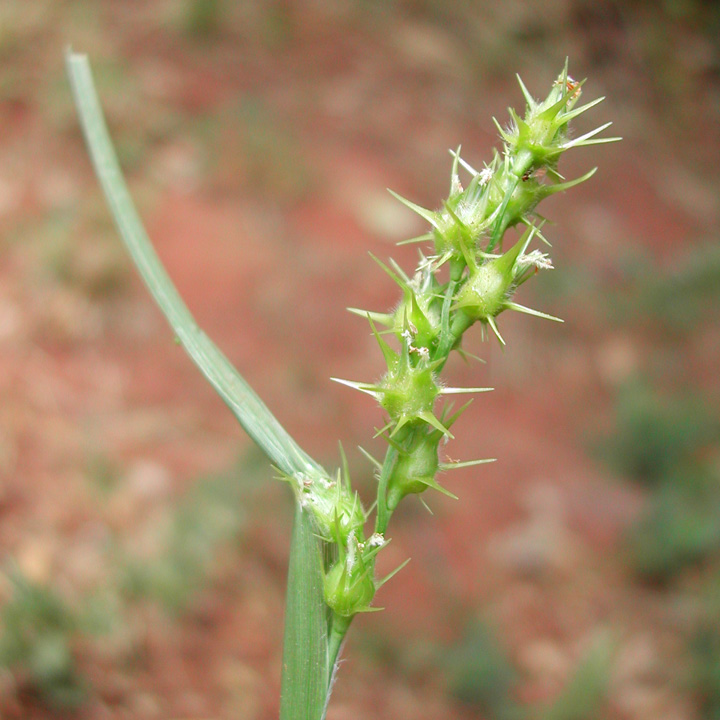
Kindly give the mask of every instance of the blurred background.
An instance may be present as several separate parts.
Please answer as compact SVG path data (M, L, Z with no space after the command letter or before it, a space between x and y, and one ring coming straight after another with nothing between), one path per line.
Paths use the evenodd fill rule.
M382 452L371 436L381 420L373 401L327 380L331 375L369 381L383 370L365 322L345 312L346 305L384 311L397 302L397 289L369 258L368 251L413 269L417 250L394 243L425 231L421 223L386 192L387 186L429 208L447 196L452 147L477 168L498 144L492 116L505 124L508 105L523 110L516 71L536 97L544 97L568 55L572 77L587 78L583 99L608 98L576 123L579 134L611 119L622 143L568 152L560 169L569 179L599 165L592 181L543 203L556 270L523 287L519 301L566 319L562 326L524 317L502 317L506 351L474 334L467 346L488 364L450 362L446 373L451 384L492 385L458 423L453 458L498 457L497 463L452 473L443 480L462 501L430 496L433 517L411 498L394 517L391 546L380 556L390 569L409 556L413 562L376 597L385 611L356 620L328 714L329 720L428 718L688 720L720 717L720 247L716 233L720 214L720 9L711 0L565 0L485 2L468 0L124 0L2 0L0 14L0 712L2 718L261 720L277 717L285 578L291 518L291 496L179 348L126 257L92 174L64 75L63 48L88 53L122 164L155 246L196 317L305 449L332 468L338 463L338 439L348 451L353 478L368 504L374 495L372 471L355 446Z

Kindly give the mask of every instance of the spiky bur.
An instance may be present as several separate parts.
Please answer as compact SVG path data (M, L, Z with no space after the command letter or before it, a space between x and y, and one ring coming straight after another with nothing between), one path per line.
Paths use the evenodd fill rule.
M543 199L587 180L595 170L567 182L558 171L560 156L569 149L620 139L596 137L610 122L575 138L570 135L569 123L599 103L602 98L577 107L583 83L569 77L566 64L544 101L536 101L518 77L527 106L522 117L510 109L510 125L499 128L503 146L479 172L462 159L459 150L450 152L453 157L449 195L438 210L427 210L399 196L395 196L429 224L429 233L406 242L431 242L434 248L429 256L421 254L415 273L408 275L393 261L387 265L373 258L401 289L402 299L393 312L373 312L352 308L351 312L367 318L388 368L377 383L333 379L374 397L387 417L377 435L384 434L389 446L383 463L368 456L377 469L378 487L374 543L371 547L357 524L341 540L336 562L327 573L325 590L327 603L346 625L355 613L368 610L378 584L373 578L375 556L384 543L389 518L405 496L423 494L429 487L450 495L437 481L439 471L490 461L441 462L442 446L452 436L450 429L467 404L454 414L443 403L443 396L466 392L481 392L490 388L446 388L439 375L453 349L461 353L462 335L477 322L485 335L489 329L504 346L497 320L502 311L512 310L553 320L557 318L519 304L513 299L519 287L539 271L553 268L549 255L530 246L538 240L547 244L537 207ZM503 251L505 231L516 226L524 228L512 246ZM468 175L466 188L461 181L460 172Z
M317 468L288 477L300 505L311 513L319 537L326 542L324 596L330 613L329 660L333 663L353 616L370 610L377 589L395 573L380 581L375 578L375 558L385 544L389 518L406 495L422 495L429 487L454 497L437 482L440 472L490 461L443 462L444 445L452 437L451 428L468 404L453 412L443 399L451 394L483 392L491 388L446 388L439 375L453 350L462 353L462 336L476 322L486 335L489 329L504 346L497 319L507 309L555 320L559 319L516 303L514 298L519 287L539 271L553 268L549 255L530 246L537 241L546 242L537 208L542 199L588 179L594 171L568 182L558 173L560 155L571 148L615 140L594 138L607 124L571 140L568 124L600 101L577 107L582 84L571 79L565 67L543 102L534 100L520 80L527 107L523 118L510 109L511 125L500 129L503 148L478 172L454 151L449 195L438 210L431 211L399 198L429 223L429 233L412 241L430 241L434 247L429 257L421 254L415 272L408 276L393 260L387 265L373 258L401 290L402 298L393 312L351 311L368 319L387 369L377 382L338 381L375 398L387 418L376 434L384 436L389 444L383 463L367 455L377 470L378 487L374 530L368 538L365 528L368 517L351 485L344 453L342 469L332 476ZM511 247L503 250L505 231L519 225L524 229ZM470 177L464 189L460 177L461 171Z
M334 478L328 475L321 469L313 469L301 474L297 473L291 476L280 472L279 478L291 484L298 504L312 515L319 537L328 543L340 546L346 545L350 536L361 539L366 517L359 496L352 490L346 461L343 470L338 470Z

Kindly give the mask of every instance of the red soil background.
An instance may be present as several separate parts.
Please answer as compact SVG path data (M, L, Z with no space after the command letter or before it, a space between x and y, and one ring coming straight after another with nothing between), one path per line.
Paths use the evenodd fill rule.
M522 678L520 700L532 706L553 700L600 633L611 631L618 642L602 718L698 718L694 697L677 682L684 663L683 614L661 591L638 584L622 560L622 536L645 504L644 492L608 471L586 449L600 430L611 429L616 391L654 352L650 341L613 325L599 306L632 272L629 258L641 255L668 269L716 234L718 215L718 49L703 27L706 8L561 0L502 3L263 1L218 3L220 23L206 27L189 2L6 0L0 10L0 546L6 565L0 602L9 603L14 593L10 567L74 605L118 582L110 544L130 549L140 558L152 557L176 507L207 474L227 472L251 444L178 346L126 257L112 226L83 147L61 62L65 45L89 54L121 159L155 247L197 319L306 451L332 467L338 462L337 441L343 441L364 499L372 499L371 472L355 445L381 452L381 442L369 439L381 419L371 400L327 380L331 375L369 381L381 371L381 358L364 322L344 311L346 306L383 310L394 304L398 291L367 255L391 256L410 270L417 251L393 243L424 231L422 224L385 192L387 187L432 208L447 194L451 146L477 167L498 143L491 116L507 121L506 106L522 106L515 71L536 96L543 97L568 55L573 77L587 77L585 99L608 99L578 121L578 133L611 119L622 143L571 152L563 171L570 178L599 165L593 180L545 203L556 276L592 278L569 293L543 291L541 274L520 301L566 319L562 327L525 317L502 318L507 350L475 337L469 344L488 364L449 364L450 383L495 386L466 413L448 450L453 458L498 457L498 463L448 474L446 484L461 500L432 497L433 517L409 501L394 520L384 564L412 563L377 595L384 612L361 617L352 630L328 719L478 718L450 693L442 656L477 616L491 622ZM0 714L9 718L273 718L278 706L284 583L290 527L291 496L261 461L253 460L241 532L215 550L201 587L178 615L149 600L126 601L121 627L106 634L77 632L71 651L91 690L79 708L62 712L44 705L23 670L8 666L0 678ZM717 331L678 372L716 399ZM112 469L110 487L98 489L98 464Z

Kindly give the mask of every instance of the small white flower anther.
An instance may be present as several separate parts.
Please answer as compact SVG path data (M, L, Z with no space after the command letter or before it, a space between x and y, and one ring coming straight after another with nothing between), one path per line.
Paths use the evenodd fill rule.
M492 169L486 166L479 174L479 182L481 186L487 185L490 181L493 175Z
M376 532L365 542L371 547L380 547L384 545L386 541L382 533Z
M518 263L523 266L534 266L540 269L554 269L554 267L551 259L548 255L537 250L533 250L531 253L522 256L518 259Z

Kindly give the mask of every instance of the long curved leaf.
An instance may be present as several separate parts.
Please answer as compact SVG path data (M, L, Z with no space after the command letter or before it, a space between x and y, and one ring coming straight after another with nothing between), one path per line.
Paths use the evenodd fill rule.
M251 388L217 347L199 327L171 281L153 248L136 210L122 174L106 124L94 84L87 56L67 51L66 63L76 104L93 163L120 234L142 277L181 343L192 359L234 414L248 434L283 472L291 474L317 468L317 464L298 446Z

